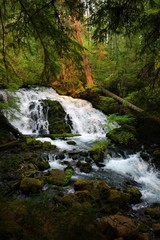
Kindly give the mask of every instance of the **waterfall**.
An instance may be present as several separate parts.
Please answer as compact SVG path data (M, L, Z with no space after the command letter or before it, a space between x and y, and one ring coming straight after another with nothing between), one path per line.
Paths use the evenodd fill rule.
M48 122L47 118L48 110L43 101L47 99L49 100L58 101L62 106L72 122L72 133L79 134L83 137L89 139L105 137L106 131L105 132L106 116L102 112L92 107L92 104L85 100L80 99L76 99L68 96L62 96L58 94L51 88L37 88L31 89L21 89L16 92L16 95L19 99L19 104L20 112L15 111L16 119L11 120L12 124L17 128L24 134L29 135L37 135L40 133L44 133L49 134L48 126Z
M73 138L76 143L76 146L69 145L66 140L57 139L53 141L49 138L37 138L42 141L48 141L57 146L61 150L75 151L86 150L96 139L105 139L106 133L105 127L107 120L106 116L100 111L92 107L92 104L87 101L81 99L77 99L67 96L62 96L58 94L51 88L40 88L25 89L21 89L16 92L16 95L19 99L19 112L14 109L14 114L16 115L16 119L10 119L11 123L21 132L26 135L33 135L37 136L42 133L49 134L48 125L49 127L48 118L48 108L43 100L50 99L48 100L58 101L62 106L72 122L72 133L77 133L81 135ZM93 173L91 174L93 178L100 178L107 181L112 180L121 183L123 178L133 180L137 183L142 195L143 200L149 203L160 203L160 173L152 166L150 166L148 162L144 162L140 157L138 153L127 157L105 157L104 162L104 166L100 168L93 166ZM66 167L60 160L50 155L49 158L51 163L51 167L58 167L62 168ZM66 153L66 161L72 161L72 159Z

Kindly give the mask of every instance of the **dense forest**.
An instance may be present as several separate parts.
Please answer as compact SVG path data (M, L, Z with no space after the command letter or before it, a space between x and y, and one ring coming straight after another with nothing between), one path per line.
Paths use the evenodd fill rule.
M160 20L159 11L159 1L125 1L89 1L14 1L3 0L0 8L1 18L1 61L0 84L2 88L6 88L15 89L23 86L32 85L53 85L59 90L67 94L75 95L89 87L103 87L107 89L152 113L158 114L157 106L159 103L160 68L159 59L159 37L160 33L159 24Z
M132 210L132 205L141 203L140 185L134 185L133 181L127 179L125 188L110 186L98 176L90 180L78 180L73 183L72 177L76 168L86 174L92 172L94 164L100 169L104 167L104 160L106 153L111 156L121 156L125 157L126 151L133 153L139 151L141 160L155 165L156 171L160 170L160 0L154 0L46 0L0 0L0 143L0 201L1 205L0 214L0 239L11 240L26 239L67 240L77 239L108 240L116 239L123 240L131 239L146 240L159 239L160 227L160 206L158 201L151 205L144 206L136 213ZM107 140L97 141L88 151L66 152L61 152L49 142L40 142L33 137L22 133L8 121L6 112L10 113L14 119L13 109L19 109L19 99L13 95L20 89L33 89L37 87L53 88L58 94L89 101L97 109L108 116L108 126ZM49 133L41 129L40 136L58 139L68 140L68 145L77 145L74 141L68 139L77 135L70 132L71 120L67 114L67 124L64 110L58 102L53 102L46 98L44 101L40 103L48 114L49 128ZM51 169L48 161L50 155L54 155L68 166L64 169ZM66 194L66 187L72 185L74 192ZM65 157L73 158L73 166ZM31 110L35 107L32 100ZM118 128L113 127L114 123L118 124ZM42 190L47 185L46 191ZM85 163L80 161L85 159Z

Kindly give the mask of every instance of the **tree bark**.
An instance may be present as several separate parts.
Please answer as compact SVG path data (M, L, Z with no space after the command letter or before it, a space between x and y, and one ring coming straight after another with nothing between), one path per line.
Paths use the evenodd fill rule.
M88 57L87 58L86 54L84 54L83 59L83 64L86 77L87 84L89 87L93 86L94 82L93 81L91 70ZM76 14L74 14L74 22L76 33L77 38L78 42L81 46L83 46L83 42L81 36L81 29L79 21L77 21Z

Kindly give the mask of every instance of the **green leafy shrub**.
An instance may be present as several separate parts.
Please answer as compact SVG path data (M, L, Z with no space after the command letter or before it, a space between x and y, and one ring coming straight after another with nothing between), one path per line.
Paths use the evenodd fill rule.
M136 134L136 130L134 126L133 127L134 119L132 116L128 115L126 115L120 116L116 114L113 114L109 116L107 120L108 120L107 127L109 129L109 133L107 135L108 138L111 139L112 142L123 145L127 146L132 146L132 147L137 145Z

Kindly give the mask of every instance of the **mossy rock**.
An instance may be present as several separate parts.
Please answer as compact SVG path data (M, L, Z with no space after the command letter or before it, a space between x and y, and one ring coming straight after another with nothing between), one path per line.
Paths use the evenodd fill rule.
M157 234L158 236L160 233L160 223L154 223L153 222L152 227L153 232Z
M84 191L86 190L90 192L92 197L96 200L98 199L99 200L105 200L107 201L108 196L109 198L110 192L110 186L109 188L108 184L101 180L78 180L74 183L74 187L75 191Z
M88 190L82 190L84 191L79 191L75 192L76 197L77 195L78 202L82 203L85 202L92 202L93 200L93 198L91 194Z
M66 113L61 105L58 101L45 100L45 101L48 105L49 108L48 113L49 130L50 134L56 134L71 133L71 129L68 122L66 120Z
M40 192L38 191L42 190L42 188L44 184L44 182L39 179L28 177L26 177L22 179L20 183L20 188L23 192L28 194L29 193Z
M107 202L110 203L114 204L114 203L119 205L120 206L125 206L128 202L129 204L130 198L130 194L122 192L122 191L114 189L111 189L109 193L109 198L108 196Z
M106 146L102 144L96 144L88 150L88 151L90 155L90 156L96 164L100 162L103 162L105 151L106 153Z
M69 145L74 145L72 146L76 145L76 142L74 141L67 141L68 146Z
M160 149L156 149L153 153L152 156L155 158L160 159Z
M88 173L90 173L92 171L92 167L91 164L87 163L80 163L80 166L79 167L81 172Z
M94 185L94 181L92 180L76 180L74 184L74 187L75 191L81 191L86 190L91 191L93 189Z
M133 240L137 239L138 234L136 226L132 219L124 216L122 215L118 215L112 215L107 217L103 217L97 220L96 225L97 230L101 232L106 238L104 236L104 239L127 239ZM109 235L109 238L108 237Z
M134 188L127 188L125 192L129 194L130 194L130 203L131 203L135 204L140 202L141 200L142 195L140 191L138 190L140 189Z
M155 220L159 220L160 222L160 207L152 207L154 208L149 208L145 209L145 214L150 216L151 218Z
M133 148L133 149L137 147L138 143L138 142L136 138L136 131L135 127L130 125L125 124L120 127L121 128L116 128L107 133L107 136L113 143L121 145L127 147Z
M58 133L54 134L44 134L43 137L48 137L54 140L58 138L59 139L64 139L78 136L82 136L80 134L66 133Z
M56 148L56 146L51 144L50 142L44 141L46 142L42 143L42 149L46 151L55 150Z
M36 167L37 165L37 168L41 171L43 171L50 168L49 162L43 158L41 157L37 157L39 158L34 158L29 161L34 164Z
M30 137L26 138L26 143L30 148L34 148L43 150L48 151L57 149L56 148L56 146L51 144L50 142L42 142L39 140L37 140L33 137Z
M95 197L93 198L103 201L105 201L105 203L110 195L110 190L111 190L109 185L103 181L101 180L95 180L94 183L94 188L92 190L92 195Z
M67 168L66 170L54 169L50 171L49 170L49 174L50 175L46 176L46 179L47 183L60 186L64 186L68 184L69 184L70 181L73 174L73 169L71 168Z

